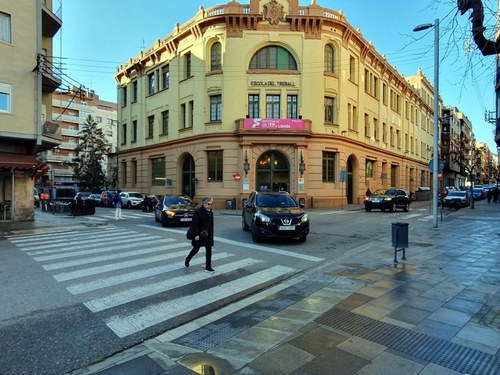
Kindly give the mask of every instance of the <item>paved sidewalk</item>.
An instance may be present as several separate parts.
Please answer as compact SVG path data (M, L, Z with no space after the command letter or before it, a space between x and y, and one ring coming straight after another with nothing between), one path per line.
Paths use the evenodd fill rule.
M349 374L385 375L392 374L464 374L491 375L500 373L500 204L476 203L476 208L460 210L434 228L410 230L407 261L394 265L391 240L374 242L369 245L351 249L339 260L332 261L297 279L291 280L173 330L89 367L75 371L73 375L94 374L105 375L128 374L216 374L267 375L290 374L296 375Z

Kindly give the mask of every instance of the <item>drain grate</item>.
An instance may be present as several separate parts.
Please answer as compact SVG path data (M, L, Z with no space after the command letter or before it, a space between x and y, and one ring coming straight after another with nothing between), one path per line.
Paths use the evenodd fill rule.
M424 334L359 315L346 310L335 307L315 319L316 322L327 326L365 339L385 346L392 349L426 361L434 363L461 373L484 375L495 375L500 373L500 359L492 355L473 349Z
M206 351L215 347L244 331L303 299L308 296L323 288L331 282L311 281L303 281L257 302L203 327L179 338L171 342L178 344L191 347L199 350Z

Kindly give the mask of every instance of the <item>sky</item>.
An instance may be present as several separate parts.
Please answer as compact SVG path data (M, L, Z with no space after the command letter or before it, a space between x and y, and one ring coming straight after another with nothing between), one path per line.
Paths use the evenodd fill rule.
M434 82L434 29L413 33L415 26L440 20L439 52L440 56L439 92L445 106L457 107L471 121L477 141L486 142L493 153L497 152L493 134L494 125L485 120L485 112L493 114L495 107L494 83L495 75L495 56L483 57L471 41L470 21L467 15L461 16L457 13L455 0L317 0L318 6L344 12L347 20L355 29L360 29L365 39L372 42L379 53L386 56L389 63L405 76L415 75L419 67L433 85ZM54 50L55 62L59 61L64 74L63 85L83 86L94 91L103 100L117 102L115 76L117 67L171 33L176 23L182 24L194 17L201 5L205 8L228 3L228 0L62 0L62 28L54 39ZM484 0L486 33L494 34L495 24L496 0ZM299 5L304 6L310 5L312 0L299 0ZM249 0L238 0L242 4L249 4Z

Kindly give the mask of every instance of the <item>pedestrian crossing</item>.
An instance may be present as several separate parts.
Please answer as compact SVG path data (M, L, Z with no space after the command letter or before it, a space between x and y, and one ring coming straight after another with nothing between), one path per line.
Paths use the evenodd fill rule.
M72 296L77 299L97 318L103 321L117 337L124 338L162 324L162 329L168 329L169 319L187 314L194 317L207 313L218 303L224 304L269 285L273 285L299 271L295 268L274 264L270 266L259 257L259 252L248 253L248 257L240 258L233 252L220 251L213 254L213 263L217 265L215 274L204 272L205 257L203 251L192 260L189 268L184 267L184 259L190 248L190 243L176 233L161 231L153 234L114 227L99 228L10 236L6 238L26 255L30 257ZM301 258L314 263L324 260L319 257ZM281 252L277 249L276 255L293 256L291 252ZM237 241L231 241L231 249L238 245Z
M415 219L419 221L428 221L432 220L433 216L428 214L426 209L418 209L414 210L407 212L398 211L390 214L394 215L398 215L397 218L404 220ZM338 216L358 214L361 212L358 210L329 210L327 211L320 211L309 214L312 216L319 216L334 215Z
M102 223L116 220L115 219L115 210L109 210L102 213L97 213L93 215L82 216L79 218L86 220L94 222L100 222ZM149 219L154 220L154 213L150 212L144 212L137 210L122 210L122 219L142 219L146 218Z

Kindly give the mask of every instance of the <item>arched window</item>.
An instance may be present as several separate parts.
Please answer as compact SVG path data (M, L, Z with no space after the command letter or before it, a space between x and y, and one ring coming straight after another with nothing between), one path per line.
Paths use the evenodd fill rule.
M221 45L218 41L212 45L211 50L211 60L210 71L220 70L222 69L221 50Z
M270 46L260 49L252 58L250 64L250 69L259 69L282 70L297 70L297 65L295 60L289 51L282 47L276 46Z
M327 72L334 73L335 71L335 60L334 62L335 56L335 52L334 48L330 45L326 45L325 47L324 54L324 60L325 68L324 66L325 72Z

